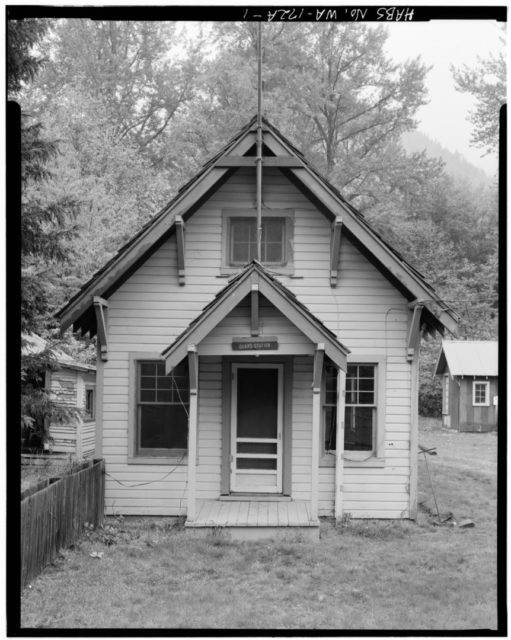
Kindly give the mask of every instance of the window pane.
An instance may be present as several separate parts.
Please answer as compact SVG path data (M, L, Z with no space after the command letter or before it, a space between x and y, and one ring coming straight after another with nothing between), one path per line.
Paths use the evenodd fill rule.
M355 392L346 392L345 402L349 405L352 405L357 403L357 396Z
M231 263L242 263L244 264L250 262L251 258L251 245L248 243L237 243L233 245L232 250L232 254Z
M156 392L153 390L141 390L140 393L140 402L155 402L156 398Z
M374 404L374 393L372 392L359 392L358 397L358 404Z
M325 450L336 450L336 407L325 407L324 411L325 429Z
M164 376L159 376L157 379L157 388L160 389L171 389L172 387L172 378L169 374L169 376L162 375Z
M247 220L233 219L231 221L231 236L233 242L241 242L248 243L250 242L255 231L256 222L253 220L245 219Z
M141 376L140 381L140 385L142 389L155 389L156 387L156 377Z
M277 463L276 459L254 458L237 458L237 469L254 469L276 470Z
M345 415L345 450L367 451L371 451L373 447L373 437L374 409L367 407L347 407Z
M347 372L347 379L352 378L357 376L357 369L358 369L357 365L348 365Z
M372 365L360 365L359 368L359 374L358 374L360 378L373 378L374 376L374 366Z
M256 253L256 219L241 219L231 218L230 223L230 240L231 250L230 263L245 264L253 259Z
M283 219L274 219L272 220L268 219L264 220L264 218L262 222L263 232L263 238L264 242L269 242L278 243L282 244L283 234Z
M144 405L139 407L140 425L140 448L187 448L188 419L183 407L178 405Z
M172 391L168 390L158 390L157 393L156 397L156 401L160 403L168 403L172 402L173 398L172 395Z
M359 390L364 391L373 391L374 389L374 380L373 378L369 379L365 378L367 379L360 379L359 382Z
M262 244L262 261L269 263L279 263L283 262L283 249L281 244L270 243Z
M154 376L156 372L156 363L140 363L140 371L142 376Z

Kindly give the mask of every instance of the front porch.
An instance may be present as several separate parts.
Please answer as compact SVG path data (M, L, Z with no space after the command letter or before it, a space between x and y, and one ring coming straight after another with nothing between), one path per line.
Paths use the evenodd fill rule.
M319 519L313 516L310 501L269 499L246 497L241 497L238 499L196 500L196 514L193 520L188 519L185 524L187 528L192 529L197 533L206 533L220 528L228 532L231 537L240 539L263 538L285 535L300 535L316 541L319 537Z

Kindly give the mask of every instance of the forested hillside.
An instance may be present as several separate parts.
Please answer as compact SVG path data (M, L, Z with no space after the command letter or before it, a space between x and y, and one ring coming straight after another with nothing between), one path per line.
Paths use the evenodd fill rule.
M458 152L453 153L446 148L439 142L420 131L419 130L409 131L404 133L401 140L406 151L411 152L425 150L429 157L440 158L445 164L445 171L453 177L466 179L471 182L485 187L490 185L496 178L496 176L490 177L483 171L469 162Z
M9 29L10 45L42 62L9 89L12 98L19 101L25 114L24 142L35 136L56 151L37 156L42 179L24 181L23 218L29 220L41 210L54 212L37 230L59 240L58 253L38 252L36 273L32 267L36 253L25 251L23 281L27 317L38 317L30 327L45 336L53 330L52 314L198 170L199 166L256 113L256 24L212 23L187 35L177 23L62 20L35 21L33 39L27 44L16 36L19 24ZM461 335L468 338L495 338L497 329L498 214L496 186L475 184L471 175L456 178L446 172L443 162L422 152L408 152L402 143L402 134L415 130L417 109L428 100L424 82L428 68L417 58L400 65L384 56L385 28L351 23L321 24L281 24L264 24L264 113L307 157L431 283L461 317ZM439 345L430 339L424 346L423 391L426 396L433 389L432 364ZM34 273L42 286L34 290Z

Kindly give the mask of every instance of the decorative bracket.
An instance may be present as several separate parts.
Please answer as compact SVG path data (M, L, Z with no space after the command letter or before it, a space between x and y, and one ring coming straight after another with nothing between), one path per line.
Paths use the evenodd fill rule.
M413 314L408 335L407 344L407 360L410 361L413 359L415 351L420 335L420 324L421 316L424 305L418 304L413 307Z
M197 395L198 391L198 356L197 351L195 345L191 344L192 345L188 345L188 359L189 373L190 395Z
M332 225L331 257L330 264L330 286L336 288L338 276L338 267L340 256L341 238L342 226L343 222L341 217L336 217Z
M107 316L108 304L106 300L98 296L93 296L93 302L96 318L98 342L100 347L100 356L102 361L105 362L108 360L107 329Z
M324 343L318 343L314 355L313 378L312 389L313 387L313 394L317 394L321 392L321 387L323 368L324 355L325 351L325 347Z
M185 283L185 259L184 222L181 216L177 215L175 218L176 232L177 255L178 273L178 279L179 285L183 286Z

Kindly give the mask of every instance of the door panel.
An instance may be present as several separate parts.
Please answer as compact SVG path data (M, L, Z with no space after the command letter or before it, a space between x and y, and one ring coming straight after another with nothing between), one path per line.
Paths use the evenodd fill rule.
M231 418L232 423L231 464L231 491L235 492L274 493L282 491L282 365L253 365L233 364L233 380Z

